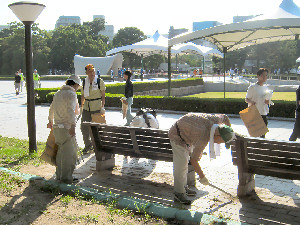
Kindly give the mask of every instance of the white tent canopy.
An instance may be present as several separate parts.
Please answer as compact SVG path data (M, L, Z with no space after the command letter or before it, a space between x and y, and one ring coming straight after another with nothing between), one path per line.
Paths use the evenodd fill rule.
M241 48L257 44L286 40L292 40L299 37L300 31L300 9L294 4L292 0L283 0L277 11L271 15L271 18L266 19L267 16L260 16L251 20L239 23L235 23L222 25L177 36L169 40L169 46L174 46L174 45L191 41L198 39L202 39L213 43L219 50L223 52L224 48L228 51L232 51ZM289 11L284 11L286 5L291 6L297 7ZM289 18L284 18L287 14ZM282 14L278 15L279 11ZM274 18L276 14L277 18Z
M168 45L168 39L159 34L157 30L156 32L152 37L136 43L131 45L122 46L108 51L106 52L106 56L118 53L124 51L137 54L137 55L145 57L155 54L166 54Z
M197 45L191 42L187 42L189 43L185 43L174 46L174 48L173 48L177 54L199 54L205 56L210 55L214 55L219 57L223 57L223 52L222 54L219 50L209 47Z
M140 56L146 57L155 54L162 54L166 55L168 51L168 39L161 35L160 35L157 30L156 32L152 37L136 43L134 44L120 47L107 51L106 56L118 53L124 51L134 53ZM191 43L182 44L177 46L176 48L172 49L171 54L175 55L178 54L187 54L191 53L198 54L205 56L209 54L213 54L218 55L222 57L223 55L221 52L216 49L215 49L208 47L196 45L195 44L190 42Z

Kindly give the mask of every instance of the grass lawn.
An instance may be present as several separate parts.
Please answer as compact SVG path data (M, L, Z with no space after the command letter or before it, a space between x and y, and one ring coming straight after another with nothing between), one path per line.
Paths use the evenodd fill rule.
M296 101L296 93L294 92L274 92L273 95L272 100L295 101ZM224 92L205 92L207 93L203 93L186 96L184 97L188 97L207 98L224 98ZM246 95L246 92L226 92L225 95L226 98L233 98L240 99L244 99Z

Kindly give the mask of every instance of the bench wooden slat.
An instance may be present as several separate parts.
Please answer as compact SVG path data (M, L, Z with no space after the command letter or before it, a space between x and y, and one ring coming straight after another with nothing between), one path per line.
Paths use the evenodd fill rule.
M298 164L299 165L285 163L281 163L269 161L261 160L263 159L248 159L249 166L250 168L250 164L252 167L257 166L262 166L268 168L280 168L289 170L300 171L300 165Z
M151 128L147 128L131 127L117 126L101 124L93 123L89 123L90 126L94 126L98 127L99 130L112 131L119 131L120 133L125 132L129 130L134 130L139 133L150 133L156 135L167 135L168 133L168 131L166 130L162 130Z
M286 143L281 145L273 143L264 143L252 142L248 142L247 147L248 145L248 148L264 149L271 150L277 150L293 153L300 153L300 148L299 143L296 147L294 143Z
M173 161L173 157L171 154L167 153L163 154L165 153L155 154L154 156L153 152L144 151L143 149L140 149L141 154L138 154L133 151L129 148L116 147L110 146L106 146L104 143L103 146L105 150L104 151L108 153L118 154L128 156L139 158L146 158L155 160L159 160L168 162L172 162Z
M262 154L257 153L259 152L252 152L248 150L248 159L251 160L262 160L267 161L280 163L291 164L300 165L300 157L296 158L297 157L292 157L282 156L274 154L270 155Z
M253 155L263 155L273 157L271 156L275 157L292 158L296 158L300 159L300 152L291 152L279 149L273 150L268 149L264 149L254 148L248 147L248 153L251 153Z
M165 139L161 140L162 139L142 139L142 140L138 137L136 137L137 141L139 145L152 145L158 147L168 148L171 149L170 141ZM104 141L109 142L109 141L113 142L117 142L130 144L132 143L130 138L129 138L130 136L123 138L125 137L119 137L105 136L101 135L101 140Z
M111 132L99 131L99 135L103 138L103 137L108 138L115 139L119 139L126 142L126 139L129 140L131 139L130 133L115 133ZM146 136L136 135L136 139L141 142L145 141L148 142L160 143L164 144L166 143L170 143L169 138L156 137Z
M143 150L147 150L156 154L166 154L164 153L172 154L172 149L168 148L162 148L161 146L157 147L152 145L140 145L138 146L140 151ZM101 151L106 151L105 149L106 147L117 148L131 149L132 152L133 150L133 145L131 144L126 144L119 142L114 142L110 141L102 140L102 144Z

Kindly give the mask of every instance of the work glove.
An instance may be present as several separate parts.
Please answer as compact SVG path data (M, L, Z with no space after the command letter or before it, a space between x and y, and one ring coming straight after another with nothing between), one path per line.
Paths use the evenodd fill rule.
M209 180L205 177L201 178L199 178L199 182L204 185L209 185Z

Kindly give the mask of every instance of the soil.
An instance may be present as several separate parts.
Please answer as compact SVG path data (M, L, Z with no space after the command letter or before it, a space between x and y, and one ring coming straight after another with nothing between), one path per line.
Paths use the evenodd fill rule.
M64 196L58 193L52 193L42 190L39 182L32 183L25 181L20 187L16 186L10 193L0 193L0 224L176 224L176 221L165 221L161 219L151 218L147 215L143 214L132 213L127 210L119 210L109 204L105 205L81 199L80 196L76 198L68 196ZM135 172L131 171L124 172L124 168L115 167L114 171L99 173L92 169L95 165L92 157L86 159L93 165L91 167L87 161L84 167L78 167L74 173L77 178L81 181L77 185L84 186L88 186L93 188L97 188L103 191L111 191L115 193L125 193L131 196L144 196L151 195L151 189L153 193L153 184L150 180L142 182L139 176L136 177L126 176ZM54 179L55 167L47 164L42 164L38 166L30 165L25 165L20 168L20 172L40 176L50 180ZM154 186L163 186L168 189L169 184L162 182ZM166 176L165 180L172 180L171 177ZM150 183L152 187L148 187ZM154 199L147 199L152 201Z

